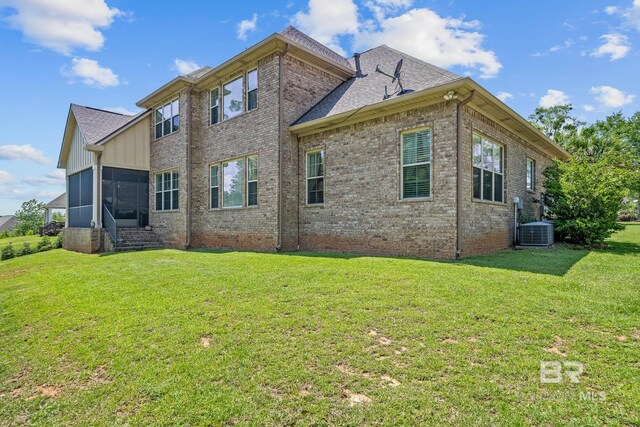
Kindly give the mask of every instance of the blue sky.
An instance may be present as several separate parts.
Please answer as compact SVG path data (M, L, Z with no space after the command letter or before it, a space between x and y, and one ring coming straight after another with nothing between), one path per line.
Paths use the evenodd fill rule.
M23 201L34 197L46 202L64 191L64 181L56 164L70 102L101 108L136 112L135 102L180 73L188 72L197 65L215 66L267 36L291 24L346 55L384 43L462 75L471 76L526 118L537 106L571 102L577 115L590 122L619 110L630 115L639 109L640 79L639 43L640 39L640 0L501 2L414 0L290 0L263 2L237 2L185 1L178 7L170 1L138 2L103 0L0 0L0 90L3 100L0 121L0 214L13 214Z

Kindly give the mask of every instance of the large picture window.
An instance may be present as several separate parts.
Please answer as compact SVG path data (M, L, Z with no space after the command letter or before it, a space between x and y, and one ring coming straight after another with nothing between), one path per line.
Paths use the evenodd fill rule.
M215 209L219 208L219 165L214 165L210 167L210 208Z
M156 187L155 191L156 203L156 211L162 211L177 210L179 207L179 182L178 171L170 171L156 174Z
M243 158L222 163L223 177L223 186L222 207L243 207L243 189L244 185L243 162Z
M402 135L402 199L413 199L423 197L431 197L431 129L420 129L422 130L404 132Z
M473 134L473 197L480 200L500 202L504 202L504 150L501 145L489 140L479 134Z
M177 99L155 110L155 139L162 137L179 130L179 100Z
M243 104L243 94L244 88L243 81L243 77L240 77L224 85L223 90L223 113L225 121L242 113L244 109Z
M529 191L535 191L535 161L529 158L527 158L526 169L526 189Z
M258 160L256 154L251 156L247 157L247 206L257 206L258 202Z
M318 205L324 203L324 160L325 154L324 150L317 150L306 153L306 160L307 192L307 205Z

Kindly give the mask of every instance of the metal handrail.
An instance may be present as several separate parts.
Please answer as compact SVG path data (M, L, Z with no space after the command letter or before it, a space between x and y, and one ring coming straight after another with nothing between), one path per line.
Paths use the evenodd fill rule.
M105 228L107 229L112 238L114 243L114 247L117 247L117 223L106 205L107 204L103 204L103 220Z

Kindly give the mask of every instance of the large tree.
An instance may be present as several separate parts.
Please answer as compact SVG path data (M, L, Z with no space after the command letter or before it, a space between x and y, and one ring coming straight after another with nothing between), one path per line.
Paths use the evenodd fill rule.
M567 139L577 134L579 130L585 123L572 116L573 106L569 104L545 108L541 107L537 108L529 117L529 121L549 137L564 147Z
M26 234L30 231L34 234L38 233L40 228L44 223L45 204L34 199L22 203L21 208L15 214L17 220L17 224L15 228L15 233L22 235Z

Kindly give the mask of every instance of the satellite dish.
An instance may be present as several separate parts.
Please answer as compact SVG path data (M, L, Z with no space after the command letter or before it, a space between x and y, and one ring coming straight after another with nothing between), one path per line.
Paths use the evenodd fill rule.
M397 79L399 82L400 76L400 72L402 67L403 61L402 57L398 62L393 76L392 83L394 83Z

